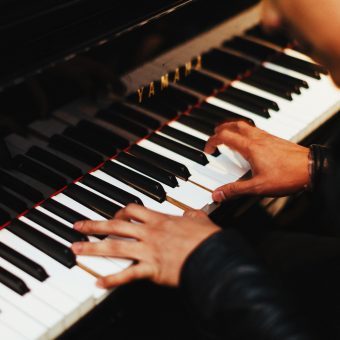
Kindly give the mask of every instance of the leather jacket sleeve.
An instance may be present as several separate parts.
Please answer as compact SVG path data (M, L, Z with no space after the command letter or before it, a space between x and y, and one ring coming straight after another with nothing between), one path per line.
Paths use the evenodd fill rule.
M215 339L240 340L304 340L313 338L307 332L306 327L298 314L274 280L270 278L265 269L238 232L232 229L228 229L214 234L197 247L185 262L181 274L180 287L193 313L197 314L198 321L209 338Z
M332 153L331 149L321 145L313 144L309 146L310 152L310 173L311 189L319 194L322 187L324 187L327 180L329 176L333 174L335 165L334 157Z

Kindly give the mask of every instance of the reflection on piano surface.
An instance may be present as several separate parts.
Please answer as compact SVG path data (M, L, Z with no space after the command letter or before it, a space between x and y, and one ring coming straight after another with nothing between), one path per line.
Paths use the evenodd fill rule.
M41 66L47 71L32 77L36 69L26 69L20 77L26 81L14 87L20 76L4 71L2 101L1 131L5 145L1 147L0 190L0 222L4 227L0 232L0 333L3 339L47 339L59 336L113 293L96 288L94 282L98 276L116 273L131 265L131 260L74 256L70 249L71 243L88 238L72 229L74 222L83 219L103 220L112 218L121 207L133 202L164 213L180 215L187 209L204 209L210 213L218 207L212 202L211 192L220 185L237 180L249 172L249 164L226 146L222 146L211 156L203 152L205 142L212 134L216 125L229 120L245 120L279 137L300 142L339 110L339 95L324 68L308 59L283 37L266 36L258 27L259 9L256 5L223 22L216 23L209 29L179 45L156 57L155 51L165 43L157 32L151 29L139 56L130 55L135 61L134 70L124 73L118 82L112 56L114 45L103 39L97 48L102 49L94 59L92 49L67 62L50 69L51 63ZM94 89L110 91L110 95L89 99ZM90 236L91 241L98 240L97 236ZM118 57L122 64L127 62Z

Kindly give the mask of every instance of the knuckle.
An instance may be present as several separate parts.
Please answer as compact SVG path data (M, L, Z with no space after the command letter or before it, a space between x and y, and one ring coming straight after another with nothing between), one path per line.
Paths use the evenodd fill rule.
M224 191L226 196L228 197L229 196L233 196L237 194L238 192L236 182L232 183L230 183L225 189Z
M137 204L130 203L124 208L126 213L129 214L133 213L135 211L136 205Z

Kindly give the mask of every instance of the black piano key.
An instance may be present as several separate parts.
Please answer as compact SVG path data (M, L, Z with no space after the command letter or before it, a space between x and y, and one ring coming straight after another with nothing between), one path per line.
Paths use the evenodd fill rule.
M256 65L249 61L221 50L213 49L202 56L204 61L203 67L213 72L224 76L231 79L235 79L242 75L247 71L254 69Z
M5 206L13 210L19 214L23 212L28 208L25 202L11 193L7 190L1 187L0 186L0 191L1 203Z
M99 196L75 184L71 184L63 193L71 198L87 207L96 212L102 216L108 219L113 218L117 211L122 208L112 202L111 202L106 199Z
M150 129L155 130L160 127L161 123L160 121L156 119L151 117L144 113L121 103L120 102L116 102L112 104L111 104L107 111L111 113L111 110L113 115L118 115L122 116L131 121L135 121L140 123L142 125Z
M158 116L167 120L169 120L173 119L178 116L180 112L177 108L170 104L166 101L162 101L158 98L152 97L154 98L147 99L140 104L141 107L145 109L149 110Z
M270 118L270 114L269 113L268 108L262 106L252 102L244 100L244 99L233 95L233 94L226 91L217 94L216 97L220 99L236 106L244 109L265 118Z
M111 131L104 127L100 126L94 122L92 121L86 120L82 120L77 123L76 127L89 136L91 136L97 139L99 135L101 138L109 143L114 147L120 149L124 149L129 146L130 142L127 139L120 136ZM107 111L100 111L99 110L98 115L102 112L103 114Z
M30 290L27 286L23 280L16 276L0 266L0 282L15 292L22 296L29 292Z
M72 140L64 136L54 135L49 141L49 146L53 149L55 149L64 153L91 166L95 167L102 163L104 160L102 156L94 151L87 148L83 145Z
M169 126L165 126L165 127L161 129L161 132L176 139L185 143L203 152L206 144L206 141L176 129ZM215 149L217 150L211 155L216 157L220 155L219 149Z
M294 88L294 86L282 83L280 83L269 78L264 75L260 74L261 73L254 72L251 77L256 80L262 83L268 84L270 86L276 91L282 91L280 92L287 97L284 99L288 99L291 100L292 96L292 93L296 92ZM301 93L299 90L299 94Z
M110 120L106 120L111 124L134 135L140 138L142 138L148 135L149 131L148 129L141 125L137 122L133 122L129 120L122 116L114 115L110 114L109 110L109 114L100 116L102 115L98 112L98 117L105 119L102 117L107 117L108 115L112 117Z
M15 220L6 228L11 232L21 238L49 256L62 264L66 267L71 269L76 263L76 258L71 249L58 242L37 230L19 220Z
M128 205L129 203L133 203L143 205L143 203L140 198L121 189L96 177L91 175L87 175L80 181L84 184L93 189L114 200L124 205Z
M13 160L13 166L19 171L55 189L59 189L68 184L66 178L46 167L42 164L31 159L23 155L17 155Z
M300 89L301 87L305 88L309 88L308 82L304 80L299 79L295 77L268 69L264 67L262 67L256 70L256 74L260 74L274 81L276 81L280 83L286 83L291 85L295 88Z
M238 89L232 86L230 86L224 91L229 94L241 99L258 105L275 111L279 111L279 108L278 104L274 101L249 93L249 92Z
M281 47L286 47L289 45L290 41L286 34L283 33L285 32L279 31L281 32L276 31L272 33L269 34L264 32L263 28L259 25L257 25L247 30L246 33L251 36L253 36L272 43L277 45Z
M114 144L108 143L105 140L101 135L90 135L80 130L75 127L68 127L63 131L62 135L74 140L85 145L99 153L100 153L108 157L114 156L117 152L117 150L114 146Z
M223 87L224 83L221 81L217 79L198 71L193 70L189 75L180 81L180 84L201 93L208 96L212 94L215 91Z
M187 181L191 175L189 171L186 166L180 163L153 152L137 145L133 145L128 151L129 153L150 163L152 163L165 170L173 174L177 177Z
M161 146L185 157L199 164L204 165L208 164L208 160L204 153L195 149L186 146L182 144L165 137L158 134L153 134L147 139Z
M220 116L213 113L207 111L201 108L194 108L194 109L190 111L189 115L195 117L201 118L203 120L207 121L207 122L216 126L223 122L226 119L224 119Z
M268 57L272 57L282 52L280 52L276 50L269 47L265 46L244 38L240 37L234 37L233 39L225 41L223 44L223 46L243 53L247 55L257 59L261 61L266 60Z
M224 43L224 46L232 48L247 54L256 58L261 61L265 60L269 60L273 63L296 71L306 75L318 79L320 78L320 73L327 73L324 67L320 65L296 58L280 52L274 49L246 39L239 37L237 37L232 40Z
M210 136L214 134L215 127L213 124L209 124L205 121L199 118L185 115L182 115L177 121L187 126L197 130L205 134Z
M7 187L12 190L20 196L24 197L31 200L32 201L37 203L43 200L44 198L43 194L38 190L29 185L18 178L14 175L1 169L0 170L0 182L3 186Z
M11 219L11 218L10 214L6 211L4 209L0 208L0 226L1 226L10 221Z
M47 199L41 206L47 210L67 221L73 224L78 221L88 220L88 218L78 212L75 211L68 207L67 207L60 203L52 199Z
M213 115L220 116L223 122L239 120L243 120L252 125L255 125L253 120L249 118L243 116L230 111L205 102L203 102L200 106L200 108Z
M44 228L59 236L67 241L71 243L81 241L88 241L88 237L77 231L64 225L64 224L54 219L35 209L31 209L25 216L26 217L39 225Z
M175 176L167 171L143 160L136 157L132 155L123 152L119 154L116 160L144 174L173 188L178 186L178 182Z
M0 256L6 260L22 270L31 276L42 282L44 281L49 277L45 270L42 266L30 259L13 249L4 244L5 243L0 242Z
M189 103L180 97L177 97L170 94L172 93L167 91L161 93L154 97L145 100L144 105L142 102L142 106L145 105L145 107L154 110L152 111L158 110L156 111L163 110L158 114L163 114L164 117L180 113L187 110L190 105ZM166 109L165 114L161 112Z
M132 187L155 200L161 203L165 201L166 197L166 192L161 184L153 180L141 175L114 162L109 161L104 164L104 166L100 169L105 172L111 176Z
M245 83L253 86L266 91L273 94L290 101L292 100L292 96L290 92L285 90L279 89L275 87L272 86L272 82L270 82L263 80L250 76L251 77L246 77L241 81Z
M320 74L321 73L327 73L327 72L322 66L308 62L309 61L302 60L285 54L281 54L278 58L276 58L272 61L273 63L298 72L316 79L321 79Z
M172 102L176 101L179 106L179 110L183 111L187 109L192 106L196 105L199 101L199 97L195 95L182 90L176 87L170 86L162 93L163 97L164 98L168 98Z
M73 179L79 178L83 174L81 169L74 165L61 158L50 152L37 146L33 146L27 151L26 155L43 163L50 167L55 169L59 172Z

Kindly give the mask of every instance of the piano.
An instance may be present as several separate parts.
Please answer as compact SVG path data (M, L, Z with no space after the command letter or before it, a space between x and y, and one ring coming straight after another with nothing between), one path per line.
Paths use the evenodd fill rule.
M340 97L326 69L309 58L282 34L266 35L259 26L259 4L255 1L198 1L183 0L137 2L131 1L43 0L32 3L10 0L1 2L0 34L4 48L0 58L0 195L0 334L2 339L14 339L93 338L106 316L94 317L106 307L116 321L121 313L121 306L133 305L130 291L124 295L124 287L109 291L98 289L94 284L98 276L121 272L133 263L126 259L74 256L70 249L71 243L88 238L72 229L73 222L83 219L103 220L112 218L119 209L132 202L167 214L181 215L187 209L202 209L212 215L222 209L212 201L211 192L220 185L237 180L249 172L249 165L242 157L225 146L220 146L214 155L203 154L204 145L218 123L231 120L244 120L282 138L299 143L337 118ZM90 240L99 241L95 234Z

